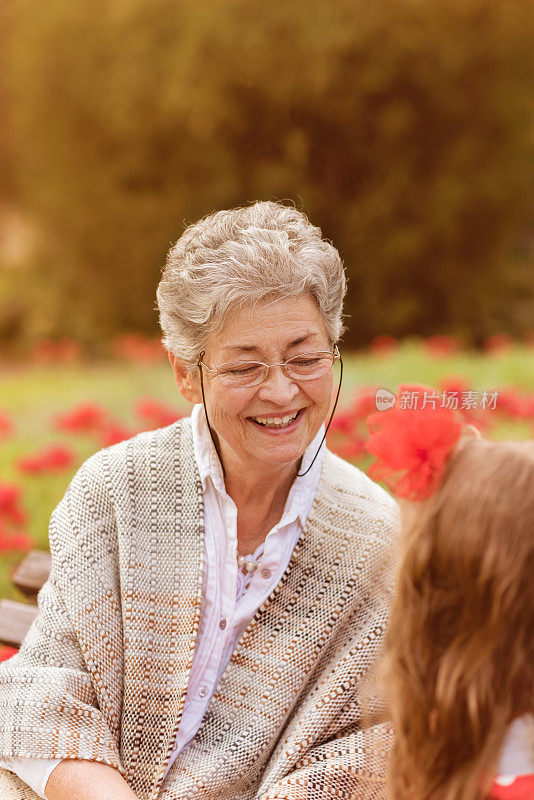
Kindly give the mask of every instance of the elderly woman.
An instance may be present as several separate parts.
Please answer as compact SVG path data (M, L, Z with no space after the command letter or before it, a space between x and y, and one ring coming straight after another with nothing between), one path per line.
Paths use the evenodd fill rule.
M301 212L277 203L264 202L211 215L187 229L169 254L157 295L165 344L179 391L194 407L191 417L95 453L79 470L50 521L52 572L39 597L39 614L18 653L0 668L0 797L21 800L39 796L54 800L243 800L371 798L385 797L384 778L390 732L380 721L380 703L370 697L363 716L361 685L377 660L389 608L391 535L396 523L396 506L386 493L355 468L327 451L324 426L332 407L345 282L340 256Z

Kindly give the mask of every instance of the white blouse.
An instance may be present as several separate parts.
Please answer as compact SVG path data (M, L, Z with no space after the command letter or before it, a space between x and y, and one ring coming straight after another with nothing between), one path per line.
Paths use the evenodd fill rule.
M282 516L253 554L255 560L262 559L259 568L251 573L245 573L237 566L237 508L225 489L221 466L208 430L202 405L195 405L191 414L194 450L203 488L205 540L202 611L184 709L166 774L179 754L194 737L199 728L212 696L242 634L257 611L279 582L288 564L312 506L319 482L324 444L308 474L296 478L290 490ZM42 798L46 800L45 787L51 773L61 760L19 758L2 756L0 765L14 772ZM304 453L301 469L307 470L325 433L323 425Z

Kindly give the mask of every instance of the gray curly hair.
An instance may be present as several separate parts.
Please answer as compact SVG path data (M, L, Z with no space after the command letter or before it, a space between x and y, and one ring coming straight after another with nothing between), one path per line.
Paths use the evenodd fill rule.
M323 238L320 228L313 226L303 212L277 202L265 201L238 208L213 213L187 228L169 252L157 291L157 299L163 346L191 369L195 366L210 333L221 329L229 310L266 299L282 299L309 294L315 298L332 345L338 341L343 331L342 313L346 284L342 261L336 248Z

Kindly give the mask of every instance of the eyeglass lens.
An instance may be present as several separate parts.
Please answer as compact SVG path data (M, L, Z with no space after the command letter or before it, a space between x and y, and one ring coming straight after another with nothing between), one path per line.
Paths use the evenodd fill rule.
M297 380L308 380L315 379L324 375L331 369L335 359L334 353L320 353L303 354L289 359L283 366L284 371L288 376ZM239 387L248 387L262 382L267 376L269 367L259 362L246 361L248 362L235 362L219 365L217 372L222 381L228 385Z

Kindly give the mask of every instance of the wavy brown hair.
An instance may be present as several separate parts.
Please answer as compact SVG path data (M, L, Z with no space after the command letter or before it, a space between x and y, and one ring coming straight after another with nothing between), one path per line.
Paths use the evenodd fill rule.
M395 800L482 800L494 775L507 726L516 716L534 709L534 442L494 442L469 438L450 459L438 491L424 503L404 509L402 551L396 598L393 604L383 676L397 736L391 763L391 792Z

